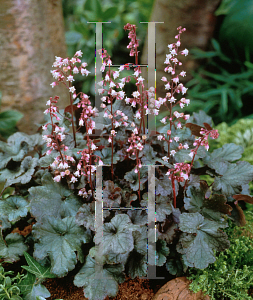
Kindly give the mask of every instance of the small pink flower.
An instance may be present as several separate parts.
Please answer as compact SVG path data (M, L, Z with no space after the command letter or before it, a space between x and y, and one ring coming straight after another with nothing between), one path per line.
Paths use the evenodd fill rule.
M134 98L138 98L140 95L141 94L137 91L133 92L132 94Z
M189 52L188 49L183 49L185 50L181 51L181 54L185 55L186 56L187 56Z
M193 150L189 155L192 159L194 155L194 154Z
M103 63L100 69L101 72L104 72L105 68L105 65Z
M64 174L68 176L69 174L70 176L70 171L69 170L65 170Z
M74 56L71 60L70 58L70 63L71 61L74 65L77 61L77 60Z
M177 151L173 150L169 153L173 156L174 156L176 152Z
M61 178L61 176L59 175L55 177L52 179L56 182L60 182Z
M179 83L179 79L177 75L176 77L171 80L175 83Z
M168 83L165 85L165 89L168 90L170 89L170 83Z
M165 117L161 120L159 121L163 123L163 124L167 124L166 119L168 117Z
M141 76L137 78L138 83L143 83L143 82L145 79Z
M70 87L69 86L69 91L72 93L74 93L76 89L75 88L74 86Z
M136 146L137 149L141 151L142 150L144 146L140 143L139 142Z
M174 103L176 100L177 99L173 96L168 100L170 103Z
M175 49L172 49L171 51L171 55L177 55L177 53Z
M69 63L68 59L66 57L63 61L63 65L67 66Z
M76 74L80 73L79 72L78 68L75 66L73 69L73 73Z
M67 82L68 81L72 82L75 81L73 76L71 75L70 74L67 78Z
M78 50L75 54L74 56L81 57L82 57L82 53L83 54L81 50Z
M68 162L64 162L63 167L65 169L67 169L69 167L67 163Z

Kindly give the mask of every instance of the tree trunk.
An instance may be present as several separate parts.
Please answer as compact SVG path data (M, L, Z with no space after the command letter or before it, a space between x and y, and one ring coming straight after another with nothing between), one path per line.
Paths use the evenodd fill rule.
M20 121L18 126L19 130L28 133L35 133L38 127L34 124L44 122L44 113L46 102L50 97L60 96L59 105L63 109L68 102L68 91L62 86L58 86L53 89L50 85L54 80L50 72L56 56L66 57L66 50L61 0L1 0L0 9L0 64L1 68L0 77L0 91L2 91L2 109L16 109L20 111L24 114L24 118Z
M181 26L186 28L186 32L182 34L181 41L181 49L184 50L185 48L189 49L196 47L206 50L209 41L213 34L216 24L216 20L214 13L221 0L156 0L154 4L152 15L150 21L165 22L162 24L156 24L156 81L156 100L159 97L165 97L166 90L165 92L164 84L161 80L162 76L166 76L164 70L165 66L164 62L166 58L166 54L169 54L168 44L176 42L175 36L178 32L177 27ZM189 71L194 69L197 66L195 61L189 56L191 55L185 57L180 55L180 60L183 64L181 68L189 73L183 79L188 81L190 77ZM143 54L141 58L141 64L147 64L148 44L148 36L147 36L144 47ZM146 68L143 68L143 77L147 78Z

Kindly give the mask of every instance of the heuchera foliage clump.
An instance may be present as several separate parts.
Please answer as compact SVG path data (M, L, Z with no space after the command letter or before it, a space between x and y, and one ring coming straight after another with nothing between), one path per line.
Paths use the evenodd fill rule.
M215 253L229 248L229 240L223 229L227 227L228 218L240 225L244 222L243 212L238 204L238 200L253 201L249 195L248 183L253 179L253 166L247 162L239 161L243 152L243 147L230 143L209 153L208 137L216 139L219 135L217 130L212 129L212 119L201 111L190 116L184 114L183 108L191 102L184 96L187 90L179 80L187 74L181 69L180 55L188 55L188 49L181 50L181 35L186 29L179 27L176 42L168 45L169 52L166 57L164 70L168 77L162 76L166 92L164 98L155 99L155 88L146 90L138 61L138 42L135 25L127 24L124 28L129 31L129 54L135 58L134 64L126 63L115 71L110 57L105 49L99 50L103 60L101 71L105 74L97 90L101 96L103 112L92 106L88 96L82 93L77 94L74 84L76 74L88 76L87 64L81 60L82 52L78 50L72 59L56 57L51 73L55 80L51 85L64 85L69 91L70 104L63 110L59 110L57 104L60 100L58 96L48 99L45 112L46 122L42 127L43 134L28 135L19 132L9 137L6 143L0 141L0 181L4 182L4 188L1 194L0 205L1 232L0 241L0 256L6 261L17 261L27 250L41 265L49 265L51 274L60 277L66 276L79 262L84 264L73 280L75 285L84 288L85 296L91 300L100 300L117 295L118 283L124 282L126 274L132 278L146 276L148 263L147 256L154 257L156 266L165 266L170 274L178 276L186 273L189 267L203 269L215 262ZM154 243L147 251L148 229L148 195L148 165L156 165L155 187L156 233ZM96 198L96 168L100 165L103 170L103 235L96 234L95 210ZM167 106L168 114L160 121L164 124L152 135L148 135L146 116L151 114L158 115L161 105ZM130 95L126 95L123 88L133 78L137 89ZM31 229L24 235L12 230L25 223ZM120 79L120 74L124 69L133 70L134 74ZM210 186L200 178L204 174L215 179ZM102 128L98 136L94 134L96 128ZM80 113L77 119L75 112L79 109ZM37 285L32 282L32 289Z

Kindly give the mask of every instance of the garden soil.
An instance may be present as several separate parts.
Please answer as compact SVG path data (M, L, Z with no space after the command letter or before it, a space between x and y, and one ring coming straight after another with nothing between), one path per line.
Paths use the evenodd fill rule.
M137 278L135 279L127 278L125 282L119 285L119 290L117 296L112 298L107 296L105 300L152 300L155 294L160 288L163 284L159 283L159 280L156 280L157 284L152 283L152 288L150 284L150 280L146 279L141 279ZM46 299L49 300L59 299L70 300L87 300L89 299L84 297L83 288L79 288L73 285L73 280L74 276L70 277L68 276L61 279L60 278L54 279L48 279L44 284L51 293L51 297Z
M168 273L164 267L157 267L157 277L163 277L166 279L152 279L154 280L136 278L134 279L127 277L125 282L119 285L118 293L116 297L109 297L107 296L105 300L152 300L157 291L166 283L173 278L168 277ZM89 300L84 295L83 288L76 287L73 283L74 277L78 271L81 267L81 263L78 263L77 270L76 269L68 273L68 275L62 278L58 278L48 279L42 283L49 291L51 295L47 300L61 299L66 300ZM18 272L21 273L26 273L21 266L27 264L23 256L21 260L11 264L2 262L2 265L6 271L14 271L15 276Z

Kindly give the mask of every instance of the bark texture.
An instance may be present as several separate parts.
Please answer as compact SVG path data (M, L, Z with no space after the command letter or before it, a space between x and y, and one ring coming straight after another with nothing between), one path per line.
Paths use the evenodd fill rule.
M181 50L197 47L206 50L206 48L215 28L216 20L214 13L221 0L155 0L150 22L165 22L162 24L156 24L156 87L157 97L165 97L165 93L164 84L161 80L162 76L166 76L164 70L165 66L164 62L166 58L166 54L169 54L168 44L176 42L175 36L178 32L177 27L181 26L186 28L186 32L181 35ZM182 68L186 72L193 69L197 66L195 61L189 56L191 55L185 57L180 55L180 60L183 63ZM141 58L141 64L147 64L148 50L148 36L147 36L144 47L143 54ZM146 68L143 68L143 77L147 78ZM188 72L187 76L184 79L188 81L190 77Z
M59 103L61 109L68 103L68 91L63 86L59 86L52 89L50 83L54 81L50 71L56 56L66 57L66 49L64 33L64 26L61 0L1 0L0 9L0 89L2 92L2 109L16 109L24 113L24 118L19 122L18 126L19 130L28 133L35 133L37 129L36 123L44 122L44 116L43 112L46 108L46 101L51 97L56 95L60 96Z

